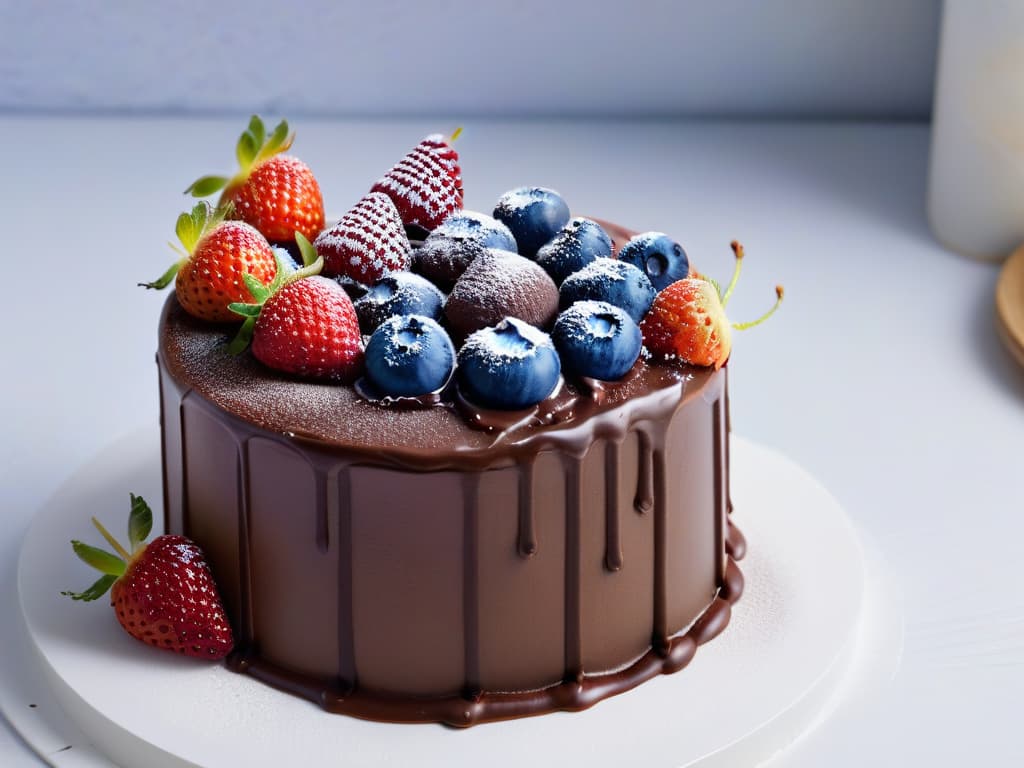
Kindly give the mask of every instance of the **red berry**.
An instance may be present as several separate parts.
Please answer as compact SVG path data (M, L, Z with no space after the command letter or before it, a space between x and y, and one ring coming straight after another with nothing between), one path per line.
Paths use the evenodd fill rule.
M344 275L358 282L373 285L390 272L409 268L412 250L399 213L391 199L381 192L370 192L332 227L322 232L315 241L316 253L324 258L324 275Z
M201 319L216 322L239 322L239 316L228 309L230 303L250 301L250 294L242 279L245 273L250 273L261 282L268 283L274 278L277 269L272 250L265 237L245 222L229 221L220 223L200 239L193 252L177 272L175 290L179 302L186 311Z
M226 190L223 201L231 201L234 206L233 216L252 225L271 242L292 242L296 230L312 241L323 228L325 220L323 199L319 185L310 168L298 158L287 155L275 155L253 167L246 181L239 186Z
M139 284L149 288L163 289L174 279L177 298L184 309L195 317L212 322L238 322L242 319L228 308L231 303L249 301L251 295L243 279L246 272L262 283L270 283L277 275L277 264L271 247L264 236L245 222L224 222L225 209L213 211L207 203L199 202L191 212L182 213L177 219L176 232L184 249L174 249L185 254L156 281Z
M172 535L161 535L148 544L143 543L152 528L152 512L143 499L132 495L128 530L130 551L126 549L93 517L92 522L118 555L75 541L71 542L77 557L105 574L82 593L62 592L75 600L90 601L98 599L110 589L112 605L119 623L132 637L158 648L202 659L221 659L233 648L232 630L223 607L211 570L200 548L186 537Z
M670 284L657 294L651 307L640 326L646 347L653 354L668 359L676 359L689 364L719 369L730 358L732 329L743 330L754 327L768 319L780 306L784 294L782 286L776 286L776 302L766 313L756 320L738 324L730 323L725 313L725 307L738 281L744 256L744 250L740 242L734 241L730 244L735 257L734 273L723 294L716 284L691 268L689 276Z
M352 302L345 291L336 283L328 278L313 276L287 284L266 300L255 324L252 341L252 354L268 367L306 377L346 382L352 382L361 373L363 353L358 322Z
M240 168L234 177L203 176L185 191L195 197L205 197L223 189L219 205L232 204L231 217L245 221L253 226L273 243L292 243L296 231L311 240L322 230L325 221L323 200L319 185L310 168L299 159L283 154L289 150L294 140L294 134L289 134L288 124L283 119L268 135L262 120L254 115L237 143L236 152Z
M675 359L694 365L720 368L728 359L731 349L731 328L717 290L712 284L702 279L688 277L671 284L659 292L641 324L644 342L649 351L663 358Z
M209 567L202 552L196 544L182 536L164 535L156 538L130 561L124 575L115 582L111 590L112 605L121 624L133 637L156 647L199 658L220 659L230 651L233 645L232 632Z
M428 230L434 229L452 213L463 208L463 187L458 153L443 136L436 134L427 137L394 166L373 186L371 190L386 193L394 202L405 225L418 225Z

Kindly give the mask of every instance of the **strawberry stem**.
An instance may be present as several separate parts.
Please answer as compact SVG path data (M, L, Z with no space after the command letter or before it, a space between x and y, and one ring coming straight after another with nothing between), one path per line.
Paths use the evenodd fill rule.
M463 127L459 125L452 133L449 138L449 144L453 143L459 138L463 131Z
M729 299L738 281L739 276L744 255L744 251L743 247L738 241L734 240L730 244L735 256L736 261L733 274L724 294L720 297L723 308L727 305Z
M768 311L759 318L755 320L743 323L733 323L732 328L742 331L751 328L760 324L769 318L779 308L784 296L784 290L782 285L776 285L776 302Z
M93 524L113 549L123 558L127 561L131 560L132 556L124 548L107 530L98 520L94 515L91 519Z
M281 287L288 285L301 279L317 275L320 273L324 265L324 260L322 256L318 256L313 263L291 273L286 276L282 282Z

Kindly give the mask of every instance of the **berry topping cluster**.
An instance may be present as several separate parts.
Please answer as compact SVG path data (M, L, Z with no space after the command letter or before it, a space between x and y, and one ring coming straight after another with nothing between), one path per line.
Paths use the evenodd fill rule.
M360 395L383 404L399 398L446 404L458 398L481 407L508 410L528 409L557 392L564 380L579 387L589 380L616 381L625 378L640 360L720 368L731 352L731 330L756 324L731 325L723 311L738 278L743 251L735 242L736 269L727 290L693 271L685 249L663 232L644 232L617 246L598 220L571 216L569 205L554 189L521 186L502 195L489 215L463 209L463 178L453 137L428 136L399 161L350 209L326 229L318 184L307 166L285 153L294 141L283 121L268 136L259 117L253 117L236 147L241 169L235 177L202 177L187 190L199 198L221 191L217 209L203 202L177 219L182 258L148 287L165 287L174 279L178 301L189 314L214 323L241 323L228 351L251 354L267 367L297 376L350 384L361 378Z

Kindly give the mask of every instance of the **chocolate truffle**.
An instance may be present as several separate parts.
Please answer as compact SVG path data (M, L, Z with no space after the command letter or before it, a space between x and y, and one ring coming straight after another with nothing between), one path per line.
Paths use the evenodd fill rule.
M488 249L473 260L456 283L445 305L445 316L453 337L460 341L476 330L495 325L506 317L515 317L539 328L549 328L558 312L558 291L553 281L544 270L533 261L513 253L496 249Z
M485 214L464 210L451 215L425 239L416 256L416 270L443 290L449 291L472 260L487 248L495 248L516 252L516 242L510 230L501 222Z

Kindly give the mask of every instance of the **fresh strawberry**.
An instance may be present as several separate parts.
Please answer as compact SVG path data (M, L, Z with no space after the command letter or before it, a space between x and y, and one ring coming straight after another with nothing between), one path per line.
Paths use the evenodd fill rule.
M223 189L219 205L233 203L235 217L252 225L271 242L282 243L291 241L296 230L312 240L324 227L324 207L320 187L310 168L298 158L283 154L292 146L294 134L289 135L287 122L282 120L268 137L262 119L254 115L239 140L236 151L241 170L233 177L204 176L192 184L185 192L196 197L206 197Z
M84 592L61 592L75 600L88 601L96 600L110 590L111 604L122 627L135 638L155 647L193 657L213 660L223 658L233 647L232 632L210 569L202 552L196 544L183 536L161 535L148 544L144 543L152 527L152 513L145 500L132 494L128 531L131 551L126 550L94 516L92 522L118 555L72 540L73 550L80 559L105 574Z
M269 285L262 285L250 276L245 278L255 303L232 303L231 310L245 317L246 321L229 347L231 353L240 354L251 341L253 355L267 367L301 376L351 383L362 371L363 351L358 321L353 304L347 293L333 280L318 275L325 262L306 238L296 232L296 237L305 267L286 275L279 267L279 276Z
M701 277L690 276L672 283L659 292L641 325L644 343L651 353L666 359L676 359L692 365L719 368L728 360L731 350L731 329L743 330L763 322L777 309L783 297L782 286L776 286L777 299L774 306L758 320L732 325L725 314L725 307L737 282L744 253L742 246L734 241L732 245L736 260L733 276L723 295L714 281Z
M252 346L253 355L264 364L274 369L307 377L333 380L350 383L361 373L363 353L358 322L351 299L337 283L327 278L314 276L291 283L267 300L254 328Z
M154 282L139 284L148 288L163 289L174 279L177 298L184 309L195 317L212 322L238 322L238 316L227 308L230 303L248 300L249 294L243 280L244 275L250 274L262 282L269 282L276 276L277 267L271 246L257 230L244 222L224 221L225 209L212 211L207 203L200 202L188 213L182 213L177 219L176 232L184 250L184 256Z
M424 139L373 186L372 191L386 193L394 202L405 225L416 225L431 231L442 223L447 216L463 207L463 186L458 154L449 141L438 133ZM456 131L450 139L455 139L460 132Z
M317 253L325 259L323 274L346 276L360 283L373 285L390 272L407 269L411 260L412 248L404 228L402 219L392 200L383 192L370 192L334 225L320 234L314 243Z

